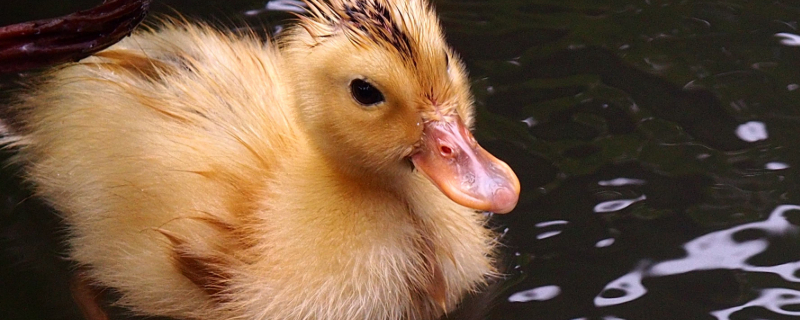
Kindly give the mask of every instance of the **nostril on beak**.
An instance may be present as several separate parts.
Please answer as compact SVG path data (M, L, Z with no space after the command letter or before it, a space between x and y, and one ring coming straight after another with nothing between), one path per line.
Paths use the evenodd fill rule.
M446 145L442 145L439 149L440 149L440 153L445 157L452 157L454 152L452 148Z

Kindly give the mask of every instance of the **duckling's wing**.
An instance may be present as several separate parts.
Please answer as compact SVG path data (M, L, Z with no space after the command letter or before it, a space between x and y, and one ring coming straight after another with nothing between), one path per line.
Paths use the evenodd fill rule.
M221 228L260 206L268 192L270 180L302 142L294 126L295 116L289 107L290 95L281 74L281 57L277 50L251 36L226 35L206 27L171 25L160 30L135 35L79 63L66 66L47 75L13 106L13 117L7 122L13 133L4 141L19 150L17 161L24 164L37 192L63 214L70 227L71 258L90 267L90 276L105 285L116 287L123 293L122 304L138 306L143 311L165 315L203 313L202 304L207 298L175 266L175 237L164 235L178 235L181 241L196 244L206 259L224 256L231 245Z

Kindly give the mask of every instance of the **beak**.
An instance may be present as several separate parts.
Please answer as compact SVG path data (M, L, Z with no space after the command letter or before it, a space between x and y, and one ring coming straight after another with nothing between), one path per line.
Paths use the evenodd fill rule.
M519 180L509 166L489 153L477 144L473 136L457 116L435 121L426 122L424 126L421 147L411 158L413 164L447 196L458 204L478 210L491 211L497 213L506 213L512 210L518 202L520 187Z

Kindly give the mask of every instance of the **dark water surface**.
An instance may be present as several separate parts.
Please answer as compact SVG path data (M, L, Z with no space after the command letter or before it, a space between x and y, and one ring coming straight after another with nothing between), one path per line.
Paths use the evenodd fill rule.
M503 231L509 277L492 291L476 297L461 314L477 319L789 319L800 316L800 151L795 142L800 140L800 1L538 0L436 0L449 41L468 63L479 111L477 138L487 149L510 164L520 177L523 193L517 210L492 220ZM0 319L80 319L67 290L66 263L58 257L60 248L51 234L57 223L21 190L9 167L0 174L3 196L0 211ZM174 0L158 2L156 12L176 11L228 25L247 23L275 30L291 15L265 10L263 1L205 1ZM81 0L62 5L62 1L19 1L0 4L0 24L61 14L99 2Z

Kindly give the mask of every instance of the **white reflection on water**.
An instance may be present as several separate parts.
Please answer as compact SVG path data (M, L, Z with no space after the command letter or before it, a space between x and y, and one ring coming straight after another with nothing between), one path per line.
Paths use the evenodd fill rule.
M529 117L520 121L524 123L529 127L532 127L536 125L538 123L533 117Z
M790 223L784 215L787 211L800 210L800 206L792 205L780 205L772 212L767 220L745 224L707 234L686 243L683 247L687 253L686 257L653 264L648 268L640 267L607 285L603 291L624 292L624 295L613 298L603 298L603 292L595 299L595 304L599 307L620 304L634 300L647 293L641 282L644 277L655 277L672 275L701 270L724 269L776 274L790 282L800 282L800 278L795 275L800 269L800 261L774 266L752 266L745 261L764 251L770 245L766 239L756 239L737 242L733 236L738 232L749 230L759 230L773 236L779 236L798 232L798 227ZM729 315L746 307L761 306L777 313L788 315L800 315L797 311L783 310L781 306L800 303L800 292L781 288L769 288L762 291L761 297L744 305L712 313L720 320L727 320Z
M737 136L741 139L747 142L754 142L768 139L768 133L765 124L761 122L757 121L751 121L746 123L739 126L736 131Z
M562 233L562 231L552 231L548 232L545 232L537 235L537 239L540 240L556 236Z
M519 292L512 294L508 299L509 302L521 302L540 301L544 301L552 299L560 294L561 290L560 287L553 285L549 285Z
M545 221L537 223L535 226L539 228L549 227L550 226L565 225L569 223L568 221L564 220L553 220L551 221Z
M555 220L551 221L547 221L541 222L536 224L536 227L541 228L551 227L556 226L560 226L568 224L568 221L562 220ZM536 238L540 240L556 236L563 232L560 230L553 231L549 231L538 234Z
M739 231L756 229L764 231L772 235L782 235L790 231L796 231L797 227L788 222L783 214L787 211L794 210L800 210L800 206L782 205L775 209L767 220L740 225L732 228L713 232L695 239L689 242L683 246L689 256L685 258L658 263L651 268L649 274L653 276L671 275L699 270L722 269L736 269L759 272L772 272L780 275L785 272L778 272L783 268L771 267L757 267L747 264L746 260L764 251L768 246L769 242L764 239L758 239L741 242L736 242L732 236ZM800 281L799 279L793 276L785 279L792 281Z
M595 247L599 248L608 247L612 245L615 241L615 239L613 238L608 238L598 241L595 245Z
M552 299L561 293L561 288L554 285L539 287L515 293L511 295L508 299L509 302L518 302L543 301ZM552 220L550 221L544 221L540 222L535 225L538 228L552 228L561 227L570 223L565 220ZM555 230L551 231L547 231L537 234L536 239L541 240L556 236L562 233L562 230ZM519 251L514 255L520 256ZM515 268L520 268L518 264Z
M800 311L796 311L786 310L781 307L789 305L788 306L800 304L800 291L780 288L762 290L760 297L743 305L723 310L716 311L711 313L718 319L723 320L723 319L728 320L732 314L743 309L750 307L756 307L760 306L776 313L792 316L800 316Z
M594 207L594 212L599 213L604 213L618 211L626 208L634 203L647 199L645 195L639 197L634 199L627 199L617 200L602 202L598 204Z
M272 0L266 3L265 8L270 11L284 11L300 13L305 13L305 2L298 0Z
M610 180L599 181L597 185L604 186L615 186L638 185L642 185L646 184L646 180L620 177L622 178L617 178Z
M800 46L800 36L796 35L797 34L785 33L778 33L774 35L777 37L782 38L780 42L782 44L788 46Z
M607 295L614 296L612 297L604 297L602 293L594 298L594 303L596 306L601 307L622 304L637 299L646 294L647 290L642 284L642 280L644 276L644 270L640 268L621 277L608 284L603 290Z
M765 167L766 169L771 170L782 170L786 169L790 167L788 164L780 162L770 162L765 165Z
M300 0L271 0L266 3L263 9L250 10L243 13L248 16L253 16L258 15L266 11L279 11L301 13L305 13L305 3Z

